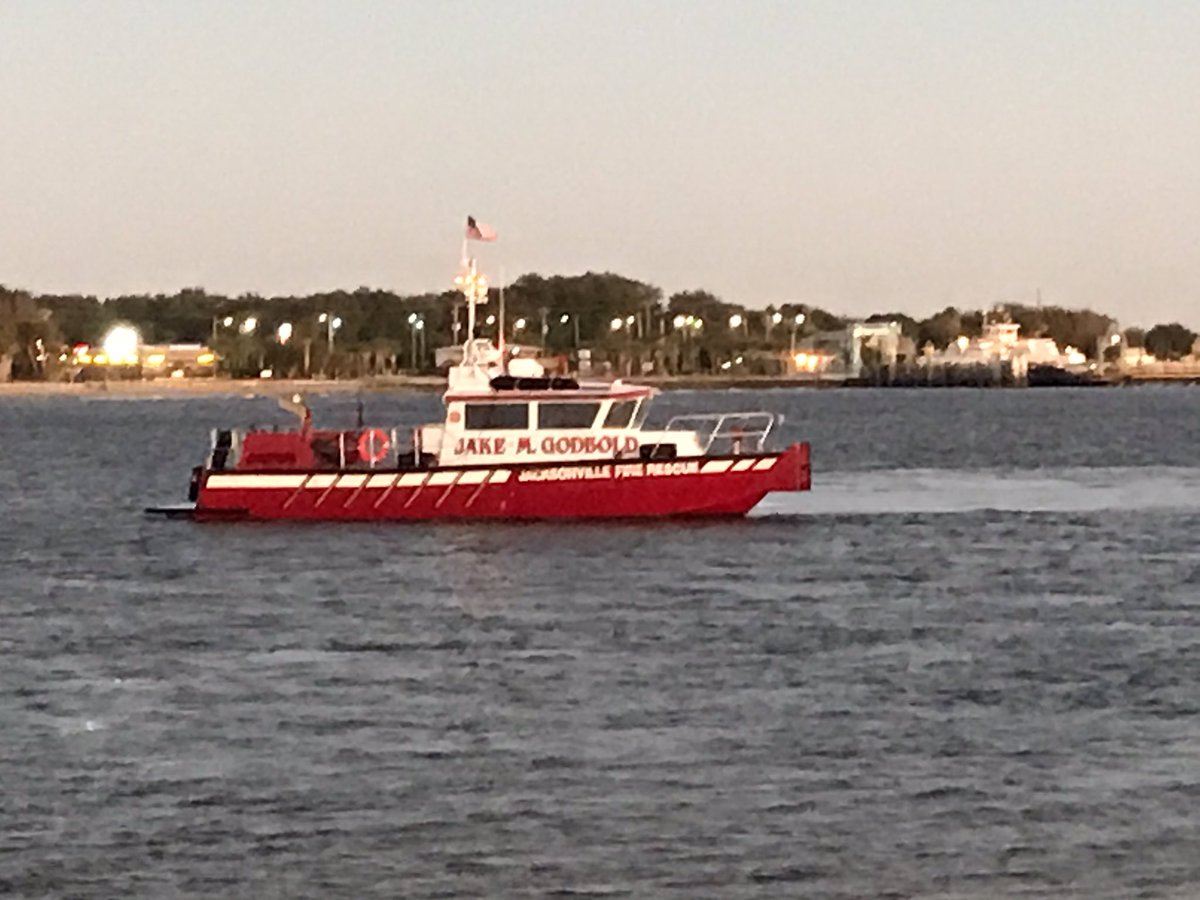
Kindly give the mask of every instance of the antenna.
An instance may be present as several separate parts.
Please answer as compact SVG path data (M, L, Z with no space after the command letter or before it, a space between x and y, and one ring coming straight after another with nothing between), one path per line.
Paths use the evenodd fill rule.
M505 326L505 280L503 267L501 268L499 289L498 306L499 327L498 332L498 349L500 353L502 372L507 375L508 372L506 354L505 337L506 333Z

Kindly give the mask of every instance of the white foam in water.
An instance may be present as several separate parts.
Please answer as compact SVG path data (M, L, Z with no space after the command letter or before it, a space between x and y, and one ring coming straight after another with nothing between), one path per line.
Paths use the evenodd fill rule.
M866 514L953 513L986 510L1022 512L1057 512L1128 511L1166 509L1200 510L1200 468L1069 468L1026 471L909 469L879 471L814 473L812 492L770 495L752 511L754 516Z

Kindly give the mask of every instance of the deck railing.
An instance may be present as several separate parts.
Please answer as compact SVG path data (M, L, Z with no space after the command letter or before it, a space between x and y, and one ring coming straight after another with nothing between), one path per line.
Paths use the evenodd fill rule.
M412 453L416 443L413 439L413 430L393 428L386 431L388 443L386 451L379 460L359 458L358 445L360 431L337 431L336 441L328 437L327 454L331 455L336 446L337 457L335 461L326 456L324 462L318 461L318 468L341 471L369 470L394 467L399 457ZM227 430L212 429L206 467L215 471L235 468L241 457L244 431L235 429Z
M725 451L735 455L750 452L755 453L762 452L767 439L777 422L782 422L782 416L766 412L745 412L684 415L672 417L665 427L665 431L688 431L697 434L704 453Z
M402 452L402 448L398 441L399 431L393 427L387 434L389 442L386 451L379 460L357 458L353 464L348 464L348 455L353 452L357 457L357 452L359 436L359 432L338 432L339 469L343 470L364 468L373 469L380 467L390 468L395 465L395 461Z

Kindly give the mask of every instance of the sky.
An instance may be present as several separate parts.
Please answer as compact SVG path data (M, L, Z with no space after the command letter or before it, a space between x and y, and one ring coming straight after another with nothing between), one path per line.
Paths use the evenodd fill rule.
M270 0L230 2L5 0L0 5L0 283L37 292L169 293L190 285L221 293L293 294L363 286L413 293L447 288L457 268L464 219L469 213L496 228L501 239L480 249L481 266L497 281L532 271L547 275L609 270L675 291L701 288L751 308L799 301L847 315L899 311L922 317L948 305L978 309L1005 302L1089 306L1133 325L1175 320L1200 328L1200 2L1025 0L711 2L707 0L448 0L409 2Z

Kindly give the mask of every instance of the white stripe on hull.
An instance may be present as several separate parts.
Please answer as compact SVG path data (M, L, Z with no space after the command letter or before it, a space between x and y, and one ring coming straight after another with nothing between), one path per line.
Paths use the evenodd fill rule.
M206 489L307 489L327 491L331 489L380 489L470 485L504 484L512 477L512 470L507 468L378 474L360 473L272 474L242 473L210 474L205 483ZM728 472L769 471L778 461L778 456L758 459L710 460L701 464L699 474L720 474ZM625 477L641 470L641 464L615 466L614 474ZM586 465L596 465L588 460Z
M265 488L276 489L297 488L303 486L307 475L229 474L227 475L210 475L205 483L205 488L216 489L226 489Z

